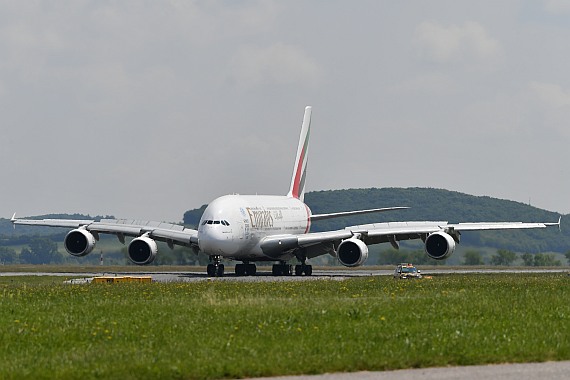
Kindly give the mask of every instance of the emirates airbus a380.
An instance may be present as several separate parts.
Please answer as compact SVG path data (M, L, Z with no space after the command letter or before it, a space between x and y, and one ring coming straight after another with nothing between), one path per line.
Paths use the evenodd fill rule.
M311 120L311 107L307 106L305 110L289 193L284 196L250 195L226 195L213 200L204 212L197 230L174 224L121 219L115 220L67 220L51 219L35 220L11 218L13 224L49 226L72 228L63 241L66 249L72 256L84 256L92 252L100 234L115 234L123 244L126 236L133 237L128 246L128 257L135 264L143 265L152 263L158 251L157 241L166 242L171 249L175 245L193 247L210 256L211 263L206 267L209 276L224 276L223 258L242 262L235 265L235 274L240 275L253 275L257 272L255 262L264 261L275 262L272 268L273 275L312 275L312 266L306 263L308 259L327 254L335 256L340 263L348 267L355 267L364 264L368 256L368 245L388 242L397 249L401 240L420 239L424 242L426 255L434 259L445 259L453 253L463 231L544 228L561 224L560 220L556 223L491 222L450 224L442 221L377 223L347 227L341 230L310 233L311 221L338 217L402 209L407 207L393 207L315 215L303 201ZM294 267L288 262L295 258L300 263Z

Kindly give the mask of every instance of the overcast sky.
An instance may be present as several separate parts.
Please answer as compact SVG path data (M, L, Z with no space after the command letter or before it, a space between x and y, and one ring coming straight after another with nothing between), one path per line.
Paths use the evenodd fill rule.
M330 1L37 1L0 1L0 163L2 183L0 214L7 218L16 210L20 216L75 212L157 220L180 221L185 210L196 208L225 193L287 194L305 105L314 106L306 190L382 187L433 187L512 200L563 213L570 213L570 2L562 0L540 1Z

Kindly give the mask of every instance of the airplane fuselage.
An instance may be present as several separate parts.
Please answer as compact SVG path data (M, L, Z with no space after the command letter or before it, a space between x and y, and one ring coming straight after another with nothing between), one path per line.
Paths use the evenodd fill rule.
M240 260L259 260L266 257L261 250L260 243L264 237L278 235L303 234L309 232L311 211L306 204L297 198L284 196L240 195L227 195L216 199L208 205L201 219L198 229L198 244L201 251L209 255L215 255Z

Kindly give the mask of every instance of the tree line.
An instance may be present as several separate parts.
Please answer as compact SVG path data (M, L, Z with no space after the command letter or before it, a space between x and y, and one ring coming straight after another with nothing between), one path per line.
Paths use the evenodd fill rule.
M52 238L35 236L29 239L19 252L13 248L0 246L0 265L23 264L67 264L98 265L101 256L95 252L85 257L77 258L59 251L58 244ZM531 267L542 267L570 265L570 251L565 253L566 263L564 263L552 253L528 253L518 254L512 251L498 248L495 253L486 259L482 253L474 249L467 249L463 255L460 265L475 266L489 265L494 266L511 266L516 264ZM410 262L416 265L447 265L446 260L436 260L429 258L422 249L404 249L396 250L392 248L372 253L366 265L395 265L402 262ZM153 265L196 265L203 266L209 263L208 256L188 248L178 247L172 250L163 245ZM101 253L107 265L126 265L131 264L127 258L126 247L122 247L117 251ZM322 265L339 265L333 257L327 255L321 258L319 262Z
M377 222L416 220L442 220L451 222L496 221L558 221L558 213L538 209L526 204L487 197L479 197L441 189L417 188L371 188L312 192L306 193L305 200L314 214L392 206L410 206L407 210L326 220L313 223L310 231L317 232L327 230L342 229L347 226ZM511 265L518 263L527 266L554 266L564 264L555 255L547 252L566 253L570 248L570 232L563 217L561 231L555 228L543 230L470 232L461 235L461 247L470 247L463 255L461 263L457 261L457 254L452 257L452 262L465 265ZM47 227L18 226L15 232L9 220L0 219L0 264L33 263L65 263L96 264L100 258L96 251L86 257L76 258L58 249L69 229L54 229ZM395 264L408 261L422 265L441 265L446 263L434 260L426 256L422 249L383 250L385 245L371 247L371 254L367 264ZM163 246L154 264L191 265L204 265L208 263L208 256L182 247L171 250ZM128 264L125 247L119 247L115 251L104 253L106 263ZM184 212L184 224L195 229L205 209L205 206ZM87 215L63 215L45 215L37 218L89 219L100 220L101 216L91 217ZM491 248L498 250L490 257L484 257L478 250ZM322 257L319 262L335 265L333 257Z

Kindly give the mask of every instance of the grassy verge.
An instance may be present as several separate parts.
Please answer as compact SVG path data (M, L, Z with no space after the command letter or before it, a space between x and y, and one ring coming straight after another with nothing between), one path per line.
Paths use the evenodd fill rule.
M251 283L231 282L170 283L103 285L60 285L27 278L2 278L0 282L0 378L232 378L294 374L509 362L520 362L570 359L570 278L565 274L511 274L507 275L448 275L420 281L400 281L387 277L372 277L342 281L272 282Z

